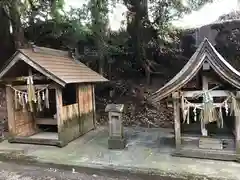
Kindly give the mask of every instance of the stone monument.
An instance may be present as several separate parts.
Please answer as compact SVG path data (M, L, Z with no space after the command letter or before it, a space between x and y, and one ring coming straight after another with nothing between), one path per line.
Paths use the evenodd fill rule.
M109 122L109 131L108 148L111 149L124 149L126 145L126 141L123 134L122 116L123 112L124 106L123 104L108 104L105 109L105 112L108 112Z

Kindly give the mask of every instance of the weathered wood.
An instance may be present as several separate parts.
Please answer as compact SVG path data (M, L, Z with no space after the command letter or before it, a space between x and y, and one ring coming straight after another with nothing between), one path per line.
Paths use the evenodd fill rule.
M72 119L78 116L79 114L79 110L78 103L74 103L76 104L67 105L62 107L62 117L63 121L68 121L66 120Z
M238 157L238 161L240 161L240 114L236 112L235 113L235 138L236 148L236 152ZM236 97L238 97L239 99L240 95L240 91L238 91L236 95ZM240 103L240 100L237 100L238 103Z
M74 103L76 104L67 105L62 107L62 123L59 134L59 140L61 140L63 144L68 144L68 143L82 135L81 126L81 120L79 116L79 110L78 103Z
M56 86L52 84L50 85L46 84L43 84L39 85L34 85L34 87L36 90L40 90L46 88L47 87L49 89L55 89L56 87ZM20 91L24 91L27 90L27 86L25 85L14 85L16 86L11 86L14 88Z
M62 125L63 127L62 112L63 103L62 100L62 89L58 88L55 89L56 93L56 109L57 113L56 111L57 118L58 130L58 134L61 130Z
M210 91L209 94L213 97L227 97L229 96L229 92L228 91L220 90L212 90L214 91ZM184 91L182 92L182 96L183 96L187 98L189 98L197 96L202 97L202 91Z
M93 84L92 87L92 100L93 114L93 119L94 123L93 121L94 125L94 128L96 128L96 110L95 97L95 88Z
M206 150L202 149L180 149L182 150L177 150L172 154L173 156L182 157L206 159L217 160L234 161L236 160L236 155L234 151L230 151L212 150L208 150L206 154Z
M0 81L1 82L7 82L22 81L27 81L28 77L29 76L21 76L21 77L7 78L2 78ZM46 80L49 79L44 76L33 76L33 80Z
M41 138L35 139L37 138L25 137L12 137L14 138L10 138L9 141L11 143L17 143L32 144L47 145L60 147L64 147L62 145L63 143L61 141L57 140L49 139Z
M36 120L36 124L41 125L57 125L57 120L56 119L48 118L37 118Z
M26 111L27 112L19 111L15 111L14 115L15 117L15 135L17 136L26 137L32 135L36 133L36 123L34 119L33 113Z
M221 106L223 104L221 103L213 103L214 106ZM194 103L194 105L202 105L204 103ZM230 106L230 103L227 104Z
M6 86L6 93L7 109L8 121L8 125L9 131L11 135L15 135L16 131L15 133L15 124L14 109L13 91L12 90L10 87Z
M83 121L82 122L82 129L83 133L85 133L95 128L94 123L94 121L93 116L94 118L93 109L93 99L91 98L95 98L91 96L93 96L92 88L93 89L91 84L85 85L87 84L80 84L78 88L78 93L79 113L80 117Z
M44 47L39 47L35 45L33 45L32 48L35 53L47 54L50 55L64 57L69 57L69 53L68 51L64 51L60 50L52 49Z
M205 71L210 70L210 66L208 62L204 62L203 65L203 70Z
M204 91L208 90L208 81L207 77L203 75L202 78L202 85L203 91ZM205 120L201 121L201 132L203 136L207 136L208 134L208 132L205 126L204 121Z
M174 98L173 102L174 110L174 125L175 135L175 139L176 149L180 149L181 145L181 131L180 126L181 128L180 123L180 97L178 92L176 92L172 94L173 99Z

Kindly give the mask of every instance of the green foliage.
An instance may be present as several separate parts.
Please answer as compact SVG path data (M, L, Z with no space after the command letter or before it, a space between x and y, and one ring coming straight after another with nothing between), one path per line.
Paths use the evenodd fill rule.
M135 58L130 58L128 62L138 64L136 68L143 67L147 72L148 66L148 60L153 57L146 52L150 49L154 51L157 50L163 54L167 52L177 52L179 41L179 31L172 26L171 22L176 19L180 18L183 14L188 13L199 8L204 4L213 0L188 0L185 5L182 0L94 0L90 0L80 8L73 8L68 12L64 12L64 0L0 0L0 7L4 8L8 15L13 28L15 43L22 40L21 33L24 29L27 40L32 41L39 45L65 49L77 47L79 41L85 42L89 40L89 36L94 41L93 45L97 52L97 59L96 63L101 74L107 69L108 64L108 60L122 55L133 54ZM118 32L111 32L109 28L109 22L108 15L119 2L124 3L128 9L127 16L127 30L121 30Z
M231 12L231 13L221 16L218 23L212 26L212 29L214 29L218 31L218 33L215 39L216 43L216 46L219 51L223 55L230 61L234 64L235 67L240 67L240 40L240 29L239 27L240 23L238 19L239 19L240 13L238 12Z

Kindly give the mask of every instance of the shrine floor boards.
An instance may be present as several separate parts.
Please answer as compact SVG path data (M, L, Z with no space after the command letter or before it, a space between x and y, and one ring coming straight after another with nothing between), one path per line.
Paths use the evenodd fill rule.
M10 159L19 163L22 162L30 162L37 165L45 165L52 168L56 167L79 170L82 168L88 168L134 172L155 173L165 177L175 177L181 179L189 179L193 180L200 179L217 179L240 180L240 173L239 175L240 164L233 162L218 161L178 157L170 156L174 151L174 143L173 130L165 129L160 129L130 128L125 128L125 133L128 141L127 146L124 150L109 150L107 145L108 141L108 131L107 127L99 127L94 131L92 131L72 142L64 148L60 148L51 146L20 144L11 144L6 141L0 143L0 158L3 160Z

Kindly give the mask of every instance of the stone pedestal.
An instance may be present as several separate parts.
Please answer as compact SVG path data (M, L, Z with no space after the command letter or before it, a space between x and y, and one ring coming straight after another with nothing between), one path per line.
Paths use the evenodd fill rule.
M125 138L113 137L109 137L108 142L108 148L111 149L124 149L126 145L126 140Z
M126 145L126 141L123 134L122 116L124 105L120 104L108 104L105 110L109 115L109 131L108 148L111 149L124 149Z

